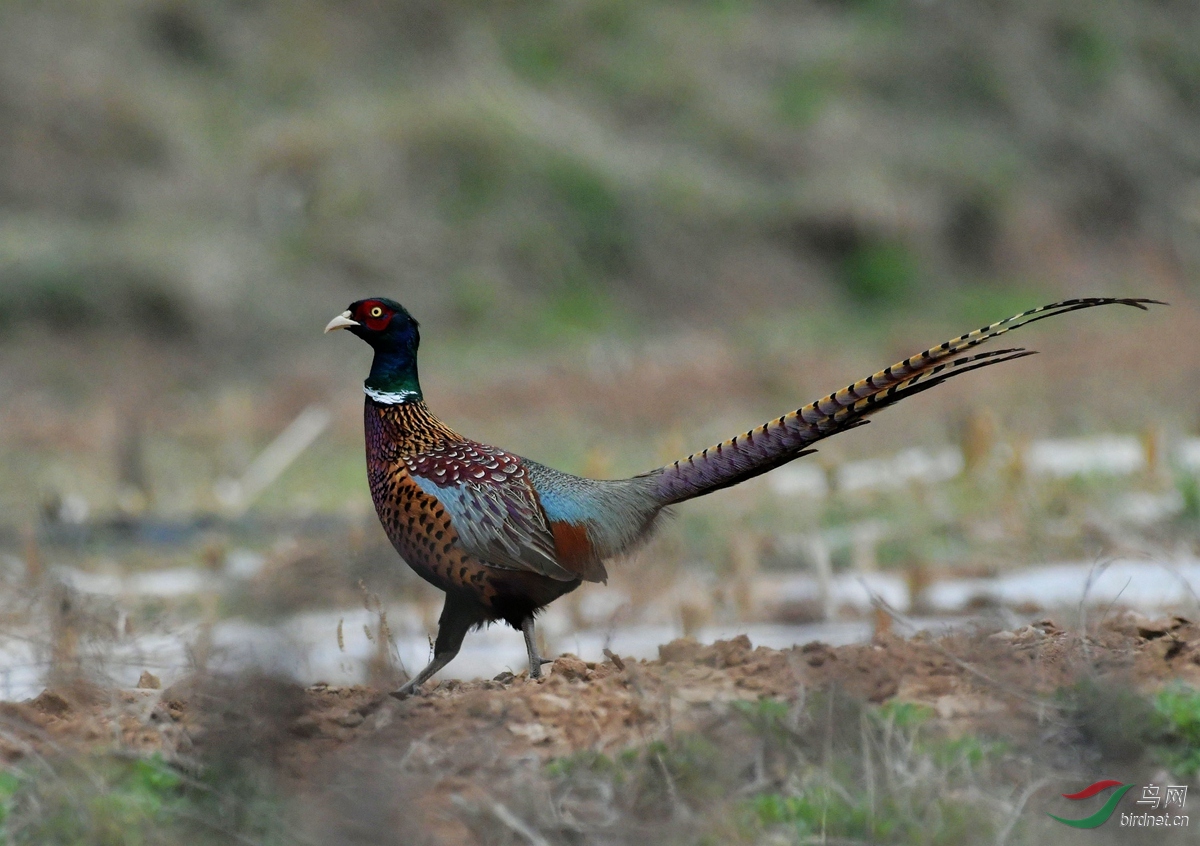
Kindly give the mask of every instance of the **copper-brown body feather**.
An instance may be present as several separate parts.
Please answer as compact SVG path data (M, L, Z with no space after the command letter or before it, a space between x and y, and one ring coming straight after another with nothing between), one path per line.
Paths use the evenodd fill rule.
M423 402L383 405L367 399L364 408L369 486L379 519L396 550L419 576L448 594L454 594L476 613L473 624L502 619L519 629L524 618L580 585L580 578L556 579L533 572L483 563L465 548L444 504L423 490L414 480L407 461L450 443L475 445L443 424L427 410ZM566 564L583 557L579 545L587 543L586 535L565 526L555 532L555 539L562 537L561 560Z

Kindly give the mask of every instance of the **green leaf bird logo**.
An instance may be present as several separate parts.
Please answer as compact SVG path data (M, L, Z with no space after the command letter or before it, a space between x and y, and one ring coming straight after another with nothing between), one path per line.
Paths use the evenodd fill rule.
M1134 785L1127 785L1115 780L1108 779L1096 782L1076 793L1062 794L1063 798L1076 801L1089 799L1101 793L1114 787L1118 789L1113 792L1101 808L1091 815L1077 819L1064 818L1053 814L1047 814L1059 822L1072 827L1082 829L1089 829L1096 828L1108 821L1123 797Z

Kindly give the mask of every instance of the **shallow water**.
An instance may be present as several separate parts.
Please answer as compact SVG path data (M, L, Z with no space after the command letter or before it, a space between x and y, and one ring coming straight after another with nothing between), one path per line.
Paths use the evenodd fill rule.
M955 611L982 604L1016 607L1038 606L1043 608L1118 605L1147 613L1173 609L1185 614L1200 612L1200 560L1188 557L1170 561L1116 559L1105 562L1068 562L1010 572L994 578L945 580L929 586L924 593L925 603L934 610L946 612Z
M207 629L196 622L170 633L145 633L82 650L84 660L104 669L118 685L133 686L144 669L156 673L167 686L200 664L216 670L261 668L307 683L355 684L364 681L371 659L379 659L378 616L360 608L299 613L270 623L237 618L222 620ZM913 620L915 627L926 630L977 624L980 618L965 615L981 606L1021 611L1009 621L1059 609L1128 607L1150 615L1165 611L1200 615L1200 560L1188 557L1160 561L1123 559L1106 562L1068 562L1013 571L994 578L947 579L925 587L920 606L939 616ZM898 573L836 573L828 584L830 606L854 618L792 625L755 622L732 622L702 626L693 634L702 644L746 634L754 644L782 648L817 640L836 645L866 641L874 631L867 613L877 597L902 614L915 605L908 582ZM658 647L684 634L679 623L628 622L575 630L564 607L551 606L539 621L546 655L570 652L588 661L604 661L604 649L635 659L657 657ZM128 598L173 597L215 587L213 573L183 569L136 574L124 578L64 571L59 574L77 590ZM440 677L470 679L523 670L526 660L522 635L502 624L469 634L461 652ZM41 691L48 650L38 645L45 632L6 632L0 643L0 699L21 701ZM420 669L431 656L430 639L417 606L395 605L387 609L392 661L410 672ZM793 602L821 605L822 587L815 575L804 573L762 573L750 585L757 607L767 609ZM589 602L613 620L628 598L611 589L585 594Z
M158 675L165 687L184 676L195 666L196 644L209 640L207 666L213 670L261 669L308 684L320 681L340 685L363 683L369 662L379 653L378 640L368 640L362 626L375 626L375 618L360 608L343 611L298 615L274 626L237 619L221 621L207 635L196 626L172 635L144 635L111 645L95 658L118 686L133 687L144 669ZM549 656L570 652L587 661L604 662L606 648L627 659L657 659L658 647L683 635L679 627L670 625L632 625L608 631L576 631L546 641L545 652ZM692 635L703 644L747 634L753 644L781 649L818 640L835 646L869 640L874 630L871 622L858 620L790 626L758 623L706 626ZM496 625L468 635L460 654L437 678L448 679L490 678L504 671L516 673L527 667L522 634L504 625ZM36 696L42 690L44 665L33 650L10 642L0 648L0 700L18 701ZM430 658L429 638L423 633L394 633L391 653L400 666L413 673ZM953 624L950 620L916 621L921 628L941 628ZM389 620L402 618L416 609L389 608ZM337 637L339 620L343 624L342 648Z

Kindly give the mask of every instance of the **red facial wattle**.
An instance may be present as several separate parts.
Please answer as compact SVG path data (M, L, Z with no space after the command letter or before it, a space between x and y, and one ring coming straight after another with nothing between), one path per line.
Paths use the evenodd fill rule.
M393 313L388 307L376 301L367 301L362 303L355 315L355 319L370 330L376 332L383 331L387 326Z

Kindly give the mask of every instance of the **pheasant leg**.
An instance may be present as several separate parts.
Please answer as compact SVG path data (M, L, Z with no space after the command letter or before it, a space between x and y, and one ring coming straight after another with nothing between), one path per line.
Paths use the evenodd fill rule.
M553 663L553 659L541 657L537 649L534 618L530 615L522 622L522 631L524 635L527 650L529 665L529 675L531 679L541 678L541 664Z
M439 622L438 634L435 642L433 658L425 668L390 695L402 700L412 694L427 680L448 664L458 653L466 634L479 620L471 605L459 599L456 594L448 593Z

